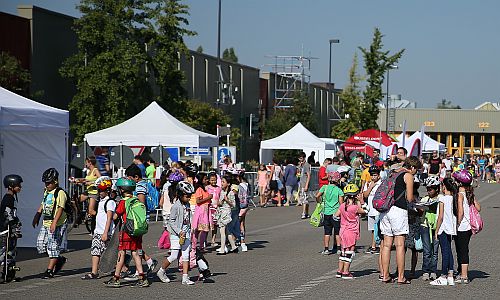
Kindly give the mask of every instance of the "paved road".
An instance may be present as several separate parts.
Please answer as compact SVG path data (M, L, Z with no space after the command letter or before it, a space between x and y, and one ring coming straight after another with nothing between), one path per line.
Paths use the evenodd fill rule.
M59 277L49 280L38 279L40 272L45 271L46 257L36 257L32 250L22 250L23 260L19 262L24 281L0 286L0 296L4 299L37 299L62 298L81 299L95 296L104 297L126 297L132 299L146 296L182 299L203 295L207 299L253 298L272 299L314 299L341 297L345 299L364 298L378 299L396 297L427 299L450 298L456 296L463 298L498 299L500 295L500 288L497 283L500 273L500 261L499 254L500 236L496 231L500 226L500 185L484 184L476 192L483 206L482 216L485 220L485 229L471 240L471 283L466 286L444 287L433 287L419 279L413 280L411 285L403 286L382 283L377 280L376 266L377 256L363 253L369 242L369 234L364 230L366 223L362 222L362 232L358 252L353 263L352 270L356 278L351 281L334 278L338 260L337 255L323 256L318 253L322 250L322 229L314 229L306 221L298 220L299 212L297 207L258 209L251 211L248 217L248 229L249 251L245 253L218 256L207 254L214 276L214 283L198 283L193 286L181 286L179 273L171 273L178 278L169 284L160 283L155 277L150 288L142 289L126 287L118 289L106 288L102 283L105 279L93 281L81 281L80 276L89 271L90 259L89 251L90 237L84 231L74 230L70 236L70 251L66 256L70 259ZM153 223L145 241L147 251L159 260L165 254L154 246L161 229L161 222ZM196 270L190 274L196 276Z

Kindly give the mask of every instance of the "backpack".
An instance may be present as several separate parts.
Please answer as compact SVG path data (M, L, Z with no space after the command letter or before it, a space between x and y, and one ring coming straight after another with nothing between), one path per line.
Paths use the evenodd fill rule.
M400 172L392 172L387 178L383 179L379 187L376 191L372 202L374 209L380 212L385 212L389 210L394 204L398 200L406 194L404 192L396 198L394 197L395 187L396 181L398 177L406 173L404 170Z
M129 235L134 237L141 236L148 232L148 224L146 220L146 206L136 197L132 197L127 199L125 203L126 214L127 214L125 222L123 229Z
M471 230L473 234L477 234L478 233L483 229L484 223L482 218L479 213L474 204L473 204L469 206L469 210Z
M57 199L58 196L60 191L64 192L66 196L66 200L64 209L63 209L67 216L68 217L72 216L73 214L73 207L71 199L68 194L65 190L59 187L57 187L54 192L54 197ZM54 218L56 209L57 207L56 203L54 203L53 208L52 215L52 219ZM44 219L48 220L47 216L44 216Z
M352 181L352 183L356 184L359 188L361 184L362 170L360 169L355 169L354 172L354 177Z
M158 207L159 203L159 199L160 197L159 192L156 188L152 183L151 181L148 181L146 187L147 188L146 205L147 211L153 211Z

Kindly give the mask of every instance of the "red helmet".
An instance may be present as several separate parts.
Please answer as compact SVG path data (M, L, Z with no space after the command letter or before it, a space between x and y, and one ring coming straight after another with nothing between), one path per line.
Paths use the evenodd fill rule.
M112 184L111 180L101 180L97 185L97 189L98 187L99 192L109 191L111 189L112 185Z

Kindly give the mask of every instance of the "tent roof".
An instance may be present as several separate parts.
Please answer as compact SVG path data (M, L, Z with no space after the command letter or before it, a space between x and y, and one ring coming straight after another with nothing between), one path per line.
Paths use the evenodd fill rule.
M424 133L423 141L421 141L422 148L424 152L433 151L438 151L442 152L445 151L445 145L441 143L438 142L427 135ZM421 133L422 132L418 131L411 135L412 136L406 138L405 141L405 147L413 145L413 142L417 139L421 139Z
M289 130L283 134L279 136L272 139L261 141L261 149L327 149L325 150L335 149L335 145L324 141L319 138L312 133L299 122L293 127Z
M20 129L28 127L34 128L53 129L60 129L69 130L69 113L68 111L55 108L42 104L19 95L1 87L0 88L0 127L9 127L9 129Z
M355 144L359 144L368 141L373 141L379 143L380 143L380 139L383 145L388 146L393 142L392 138L387 135L386 133L379 130L373 129L367 129L356 134L346 140L346 143Z
M115 126L91 133L86 134L85 137L90 146L117 146L121 144L129 146L156 146L160 145L164 146L183 147L209 147L218 145L218 137L210 134L199 131L188 126L175 118L153 101L149 106L135 116Z

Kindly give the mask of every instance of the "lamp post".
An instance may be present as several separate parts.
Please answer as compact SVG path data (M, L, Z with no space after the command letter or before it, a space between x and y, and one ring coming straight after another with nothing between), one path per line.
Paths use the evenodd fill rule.
M340 40L338 39L330 39L329 42L329 79L328 83L329 83L328 87L328 91L331 92L330 85L331 87L332 78L331 80L332 62L332 44L336 44L340 43Z
M388 127L389 113L389 76L390 72L388 72L392 69L398 69L398 66L396 65L389 65L387 69L387 80L386 85L387 83L386 94L386 130L385 130L387 135L388 134L388 130L389 126Z

